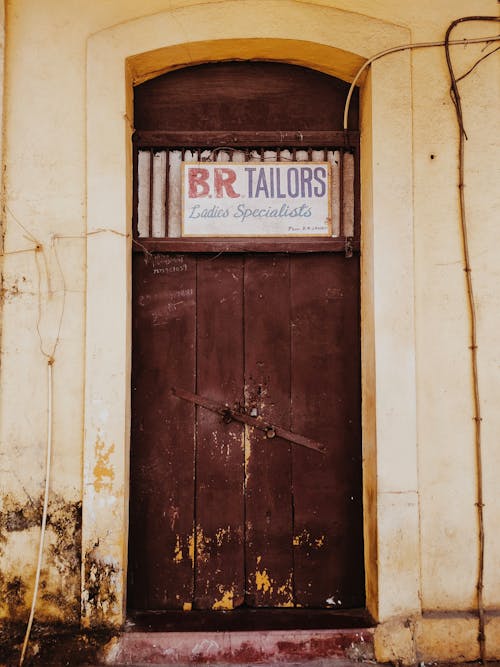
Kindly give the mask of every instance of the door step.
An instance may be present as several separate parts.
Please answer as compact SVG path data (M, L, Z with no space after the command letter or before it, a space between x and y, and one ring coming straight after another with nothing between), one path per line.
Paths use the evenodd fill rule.
M193 632L155 632L129 631L120 635L109 649L106 658L106 664L111 665L160 665L200 663L225 664L257 663L262 664L307 662L326 659L351 660L359 661L373 659L373 628L349 629L242 631L220 632L215 631Z

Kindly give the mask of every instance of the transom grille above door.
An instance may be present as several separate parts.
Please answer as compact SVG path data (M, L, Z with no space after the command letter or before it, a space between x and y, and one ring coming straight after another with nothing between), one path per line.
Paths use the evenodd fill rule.
M331 166L331 202L330 209L332 237L339 239L348 238L356 242L359 238L358 210L356 205L358 185L358 174L357 161L358 153L356 132L341 136L345 145L324 147L311 144L304 146L302 133L298 133L299 140L282 146L263 145L256 147L241 147L237 144L246 137L237 138L234 133L231 137L233 145L205 148L186 146L165 148L160 146L145 145L148 140L159 139L158 132L155 137L146 136L151 133L139 133L136 142L135 160L136 192L134 206L135 236L140 239L157 238L177 238L181 236L181 162L262 163L285 162L328 162ZM215 142L219 137L206 137L204 142ZM317 143L320 137L309 137ZM274 133L274 139L280 138ZM273 140L269 136L268 144ZM333 133L320 133L324 135Z

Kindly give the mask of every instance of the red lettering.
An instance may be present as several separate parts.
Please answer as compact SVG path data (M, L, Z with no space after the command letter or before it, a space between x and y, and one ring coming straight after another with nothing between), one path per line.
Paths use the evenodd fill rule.
M234 198L240 197L240 194L236 193L232 185L236 179L236 175L235 171L229 168L215 168L214 172L214 184L216 197L221 199L224 195L223 190L225 190L227 197Z
M209 172L207 168L189 168L188 171L189 193L189 198L194 198L205 197L209 195L210 190L208 182Z

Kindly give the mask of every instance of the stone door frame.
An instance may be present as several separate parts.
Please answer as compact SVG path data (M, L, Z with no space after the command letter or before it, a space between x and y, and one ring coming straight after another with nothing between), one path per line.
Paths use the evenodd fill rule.
M359 14L292 0L229 0L222 2L196 4L114 25L89 37L87 48L86 136L87 140L87 284L82 591L82 620L83 626L120 625L125 621L128 518L128 462L130 425L132 152L132 85L176 68L204 62L233 59L266 59L301 64L350 81L365 59L386 48L411 41L408 29ZM417 460L412 189L412 135L410 54L404 51L373 63L361 86L362 372L366 592L368 609L377 621L420 612L419 589L420 555ZM265 5L266 23L260 20Z

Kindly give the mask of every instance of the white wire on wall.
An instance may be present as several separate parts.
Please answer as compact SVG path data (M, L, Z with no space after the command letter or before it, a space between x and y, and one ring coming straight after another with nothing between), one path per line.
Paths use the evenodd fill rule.
M358 81L365 70L375 61L387 55L407 50L435 47L444 47L446 43L444 39L441 41L436 41L416 43L396 46L382 51L369 58L358 70L350 86L346 100L344 109L343 122L343 129L348 131L348 115L352 96ZM448 40L449 45L463 45L495 42L500 40L500 35L490 37L455 40Z
M452 67L449 49L450 45L463 45L477 43L490 43L500 41L500 35L495 35L488 38L477 38L457 40L449 40L450 33L458 24L472 21L499 22L500 18L491 16L469 16L457 19L450 24L444 40L396 46L377 53L366 61L360 68L353 79L346 99L343 122L344 130L348 130L348 114L352 95L362 73L375 61L387 55L410 49L437 47L444 47L451 84L450 94L455 108L459 132L458 166L459 176L458 188L460 217L460 233L463 251L464 270L466 274L466 286L470 332L469 348L471 357L472 389L474 407L476 474L476 503L478 519L478 570L476 587L478 623L478 638L480 661L485 664L486 658L485 614L483 597L484 579L485 551L483 485L483 472L481 434L481 424L482 420L480 407L476 319L476 309L468 245L468 231L465 208L464 179L465 140L467 136L465 132L460 97L457 84L474 70L476 66L489 56L498 51L500 47L493 49L477 60L462 77L456 78Z
M46 457L45 484L41 528L41 532L39 544L38 557L34 587L31 608L19 662L19 666L22 667L28 645L35 613L42 565L48 511L52 450L53 400L53 370L54 360L52 357L47 360L47 438Z

